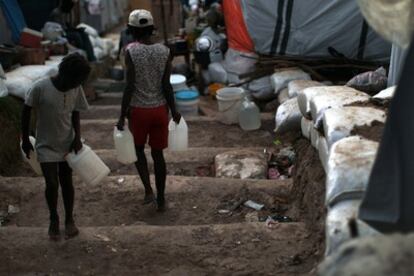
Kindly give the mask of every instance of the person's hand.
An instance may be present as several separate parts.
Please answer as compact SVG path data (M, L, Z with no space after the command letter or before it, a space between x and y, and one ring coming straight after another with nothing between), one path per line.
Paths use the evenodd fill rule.
M179 112L173 112L172 115L173 121L177 124L179 124L180 121L182 116L181 115Z
M83 146L80 138L75 138L73 142L72 141L71 151L72 149L75 153L76 154L81 150Z
M31 143L29 139L30 138L23 138L22 141L22 149L28 159L30 159L30 151L34 151L33 145Z
M119 131L123 131L124 129L125 122L125 118L124 117L120 117L116 126Z

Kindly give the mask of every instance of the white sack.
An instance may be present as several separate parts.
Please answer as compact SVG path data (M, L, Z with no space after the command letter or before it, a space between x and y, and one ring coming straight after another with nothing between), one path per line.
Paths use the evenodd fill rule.
M275 93L279 93L282 89L287 88L289 83L290 82L294 80L309 80L311 79L309 75L309 74L298 68L294 68L290 69L284 69L274 73L271 77L271 82L274 89Z
M325 171L325 174L327 171L327 167L329 156L329 149L327 141L325 137L321 136L320 136L318 140L318 150L319 158L323 167Z
M226 71L231 74L235 75L238 77L239 75L254 71L256 63L257 63L257 55L254 53L245 53L229 48L225 55L225 59L223 65Z
M338 108L333 108L326 111L323 116L323 122L324 132L329 148L337 141L349 136L354 128L357 126L369 126L375 121L385 122L386 118L386 113L383 111L375 108L367 107L340 107Z
M29 90L34 82L42 78L49 77L54 75L58 72L57 68L52 66L42 65L29 65L27 66L22 66L6 74L7 79L6 79L5 83L8 89L9 94L13 95L22 99L25 99L26 92Z
M279 134L284 133L289 131L293 131L300 130L301 126L301 119L302 117L298 106L297 99L290 99L284 103L279 106L275 117L275 121L276 125L275 132Z
M6 85L4 79L0 78L0 98L3 97L9 96L7 95L9 94L8 91L7 87Z
M314 148L318 148L319 142L319 138L320 140L321 135L318 130L313 127L313 122L312 125L310 132L310 136L311 144Z
M332 93L347 92L354 92L355 90L351 88L343 86L322 86L318 87L314 87L306 88L302 91L298 91L298 102L300 110L303 116L309 119L312 119L310 105L310 103L313 98L314 97L318 95L323 95ZM312 118L315 119L317 118Z
M228 80L227 73L224 68L222 64L223 63L215 62L214 63L210 63L208 67L208 70L210 78L210 82L226 84Z
M327 178L326 183L326 206L332 206L338 202L349 199L361 199L365 192L373 164L374 163L378 147L378 143L356 136L345 138L337 142L332 146L328 162Z
M354 103L361 102L367 102L370 100L370 96L368 94L355 90L351 91L333 92L328 94L318 95L314 96L310 102L311 115L316 126L322 123L321 121L324 112L328 109L336 107L340 107Z
M373 97L374 99L385 100L383 101L391 100L393 98L396 88L396 86L393 86L388 88L384 90L383 90L374 96Z
M254 80L247 85L247 89L251 92L253 97L260 100L270 100L275 98L278 97L274 94L270 79L270 76L266 76L261 78Z
M293 98L298 96L304 89L311 87L325 86L325 84L316 81L310 80L293 80L295 81L291 81L288 85L289 94L289 98Z
M329 209L327 215L325 229L326 227L326 244L325 255L328 256L335 252L340 245L352 238L350 230L349 225L350 220L355 219L357 223L358 232L360 237L369 236L379 234L376 230L372 228L364 222L357 219L360 204L360 200L347 200L339 203L332 208Z
M289 100L288 89L286 88L284 89L283 89L279 92L278 96L278 100L280 104L282 104L287 101Z
M307 119L304 117L302 117L301 122L301 126L302 134L305 138L310 139L311 137L311 130L313 127L313 123L312 121Z

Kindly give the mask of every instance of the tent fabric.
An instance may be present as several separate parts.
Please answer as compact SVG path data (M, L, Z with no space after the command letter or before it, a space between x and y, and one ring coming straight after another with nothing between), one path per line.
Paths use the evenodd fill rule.
M17 0L0 0L0 6L2 9L4 16L5 17L10 29L12 33L12 36L13 42L18 43L20 38L21 31L26 27L26 24L25 19L18 3Z
M365 196L360 207L359 218L366 222L381 232L409 232L414 231L414 202L413 198L414 192L414 185L412 184L414 177L414 149L413 145L414 137L414 112L412 105L414 98L412 91L414 84L413 73L414 75L414 44L412 44L408 52L398 85L393 99L391 103L387 120L375 163L373 167Z
M223 9L228 39L229 47L233 49L241 52L245 52L249 53L254 52L254 45L252 40L249 34L244 20L243 15L242 9L240 3L241 0L227 0L223 2Z
M404 61L405 58L407 53L407 49L404 49L397 45L398 44L393 44L392 47L389 72L388 79L388 85L389 87L397 85L400 76Z
M329 48L333 48L339 53L350 59L385 61L389 60L391 45L375 33L366 23L355 1L331 0L240 0L244 17L248 31L254 43L256 51L261 54L318 57L331 57Z

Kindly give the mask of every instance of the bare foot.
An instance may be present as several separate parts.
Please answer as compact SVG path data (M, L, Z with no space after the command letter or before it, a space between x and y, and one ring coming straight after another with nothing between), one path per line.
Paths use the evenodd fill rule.
M79 231L74 222L72 221L73 222L66 223L65 228L65 239L69 239L74 237L78 235L79 233Z
M54 241L58 241L60 238L59 220L54 220L56 221L51 221L49 227L48 233L50 240Z
M165 212L166 210L166 205L165 200L166 199L162 198L163 199L157 198L157 212Z
M143 201L143 205L146 205L154 202L155 200L154 194L152 193L148 194L145 194L144 200Z

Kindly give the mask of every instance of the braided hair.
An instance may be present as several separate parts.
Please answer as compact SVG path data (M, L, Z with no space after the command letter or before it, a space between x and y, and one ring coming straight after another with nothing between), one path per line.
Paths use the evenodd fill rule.
M79 78L84 78L85 80L88 76L91 70L89 63L81 54L77 53L75 53L65 56L59 66L59 73L60 75L69 76L77 79Z

